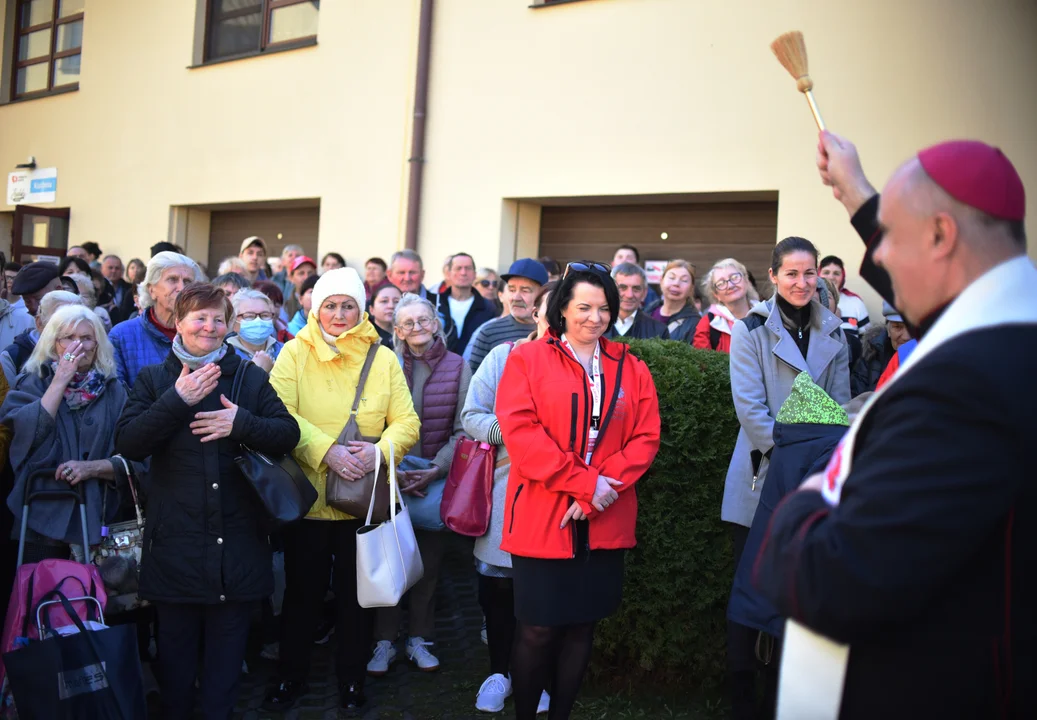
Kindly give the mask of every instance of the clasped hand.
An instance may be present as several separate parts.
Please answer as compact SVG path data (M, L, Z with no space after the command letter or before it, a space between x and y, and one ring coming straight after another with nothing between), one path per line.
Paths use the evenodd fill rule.
M621 487L624 483L615 479L599 475L591 502L592 507L600 513L616 502L619 497L617 488ZM574 502L564 516L560 526L563 530L572 520L583 520L587 517L580 507L579 503Z
M375 469L375 447L372 443L357 441L345 445L335 444L328 450L323 459L329 469L349 481L357 481Z

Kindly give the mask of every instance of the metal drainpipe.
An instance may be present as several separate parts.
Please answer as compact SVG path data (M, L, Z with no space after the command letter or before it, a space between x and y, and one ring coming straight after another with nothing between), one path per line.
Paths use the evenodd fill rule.
M426 118L431 47L431 33L433 14L433 0L422 0L420 11L417 68L414 102L411 155L408 161L410 163L405 238L405 248L412 250L417 250L418 235L421 207L425 141Z

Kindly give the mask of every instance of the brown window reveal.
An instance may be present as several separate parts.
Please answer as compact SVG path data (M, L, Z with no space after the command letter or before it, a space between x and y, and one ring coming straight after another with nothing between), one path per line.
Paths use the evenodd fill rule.
M78 89L81 63L85 0L17 0L15 11L15 32L12 93L12 99L24 99Z
M208 11L206 33L206 61L212 61L251 56L265 52L312 44L316 42L320 0L208 0Z

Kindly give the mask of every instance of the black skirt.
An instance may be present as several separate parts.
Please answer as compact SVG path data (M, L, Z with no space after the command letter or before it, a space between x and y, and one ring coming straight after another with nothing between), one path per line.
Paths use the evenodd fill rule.
M625 550L590 550L588 542L588 521L576 522L576 558L560 560L532 558L512 555L515 604L515 615L518 621L526 625L551 627L591 623L609 616L617 610L622 598Z

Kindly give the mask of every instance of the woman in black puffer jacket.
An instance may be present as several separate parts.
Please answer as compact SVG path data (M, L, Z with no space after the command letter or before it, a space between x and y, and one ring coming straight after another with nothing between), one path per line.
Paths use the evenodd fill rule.
M157 605L163 716L167 720L191 717L199 649L202 645L201 708L204 719L229 718L235 704L253 604L273 591L272 558L266 534L265 511L233 461L242 442L274 456L292 451L300 439L298 426L270 385L267 374L258 367L246 366L237 406L230 401L235 374L243 361L224 341L232 310L223 290L202 284L185 287L175 303L176 336L171 352L163 363L146 367L139 374L117 427L117 451L134 460L151 459L139 595Z

